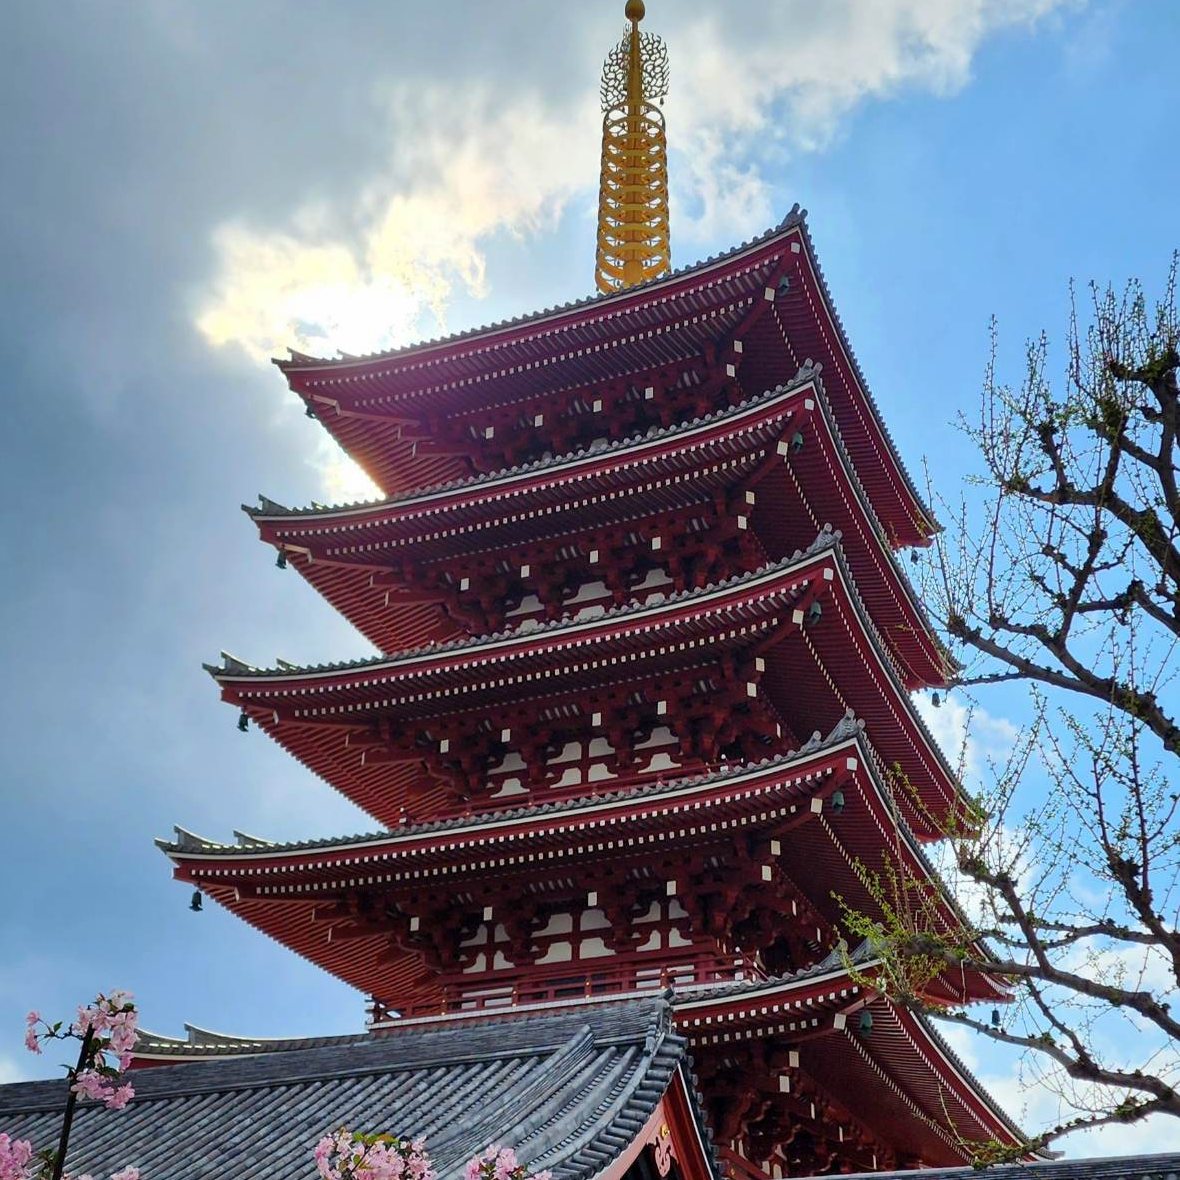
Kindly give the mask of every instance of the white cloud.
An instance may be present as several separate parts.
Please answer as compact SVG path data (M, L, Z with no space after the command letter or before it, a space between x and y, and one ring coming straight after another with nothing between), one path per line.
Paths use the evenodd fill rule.
M985 773L989 764L1001 763L1011 754L1019 735L1019 728L1006 718L994 715L978 705L971 705L955 694L941 693L939 706L934 706L930 693L916 693L913 699L919 713L951 764L960 771L969 790L977 793L986 785Z
M446 312L457 289L479 298L486 293L486 245L495 234L529 235L553 227L571 193L593 174L594 111L587 103L570 115L559 108L546 110L538 95L522 95L510 106L493 109L486 93L409 85L389 93L391 158L387 173L368 182L357 192L353 208L333 210L312 204L297 210L289 226L271 230L234 222L217 227L212 241L219 272L197 317L198 330L215 346L236 345L261 364L289 346L316 354L371 351L406 344L426 332L446 330Z
M320 485L327 502L334 505L355 503L382 498L382 492L357 463L352 460L333 439L325 434L320 440L315 452L309 460L309 465L319 473Z
M760 7L757 19L735 19L731 11L714 7L674 32L674 85L667 102L674 141L684 148L686 198L703 210L685 227L694 237L738 237L765 227L770 207L770 187L761 162L778 154L821 149L837 135L848 116L867 100L887 98L907 89L949 95L969 82L971 62L982 43L998 30L1031 25L1055 10L1074 5L1074 0L854 0L836 5L784 3Z
M1050 1079L1040 1064L1046 1059L1033 1057L1023 1059L1019 1051L995 1042L961 1026L939 1022L939 1031L959 1057L1003 1110L1011 1116L1024 1131L1031 1134L1074 1116L1076 1112L1062 1100L1059 1091L1062 1082ZM1180 1150L1180 1121L1173 1117L1156 1116L1131 1125L1112 1125L1088 1131L1073 1132L1053 1144L1053 1149L1063 1151L1067 1157L1077 1159L1093 1156L1159 1152Z
M195 318L200 332L214 347L235 346L260 363L289 346L319 354L381 350L446 330L448 310L458 292L478 298L488 291L487 249L499 236L535 236L553 228L574 193L591 203L596 182L599 116L593 94L596 77L575 78L562 95L533 93L513 80L527 71L528 47L521 45L519 61L504 62L496 89L446 76L446 61L423 61L420 75L385 90L386 125L373 128L390 143L386 168L360 181L352 199L330 208L310 198L296 202L286 224L261 227L239 219L218 226L211 239L217 270ZM995 30L1032 22L1073 0L851 0L841 5L782 4L760 8L757 19L731 19L714 9L663 11L648 22L670 42L674 74L667 115L674 154L674 239L700 254L762 229L774 220L769 169L792 151L820 149L859 104L911 87L945 94L965 84L976 49ZM472 15L468 35L477 36L481 15Z
M7 1056L0 1055L0 1085L26 1080L27 1075L20 1068L15 1060Z

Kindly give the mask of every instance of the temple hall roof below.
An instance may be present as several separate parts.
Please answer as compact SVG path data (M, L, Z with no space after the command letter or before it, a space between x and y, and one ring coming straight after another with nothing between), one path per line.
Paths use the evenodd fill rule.
M70 1142L69 1169L105 1175L133 1163L145 1176L179 1180L205 1180L215 1159L219 1176L301 1180L314 1172L312 1149L321 1137L339 1128L425 1138L440 1180L459 1180L465 1161L492 1144L511 1145L530 1170L550 1169L556 1180L591 1180L627 1151L674 1085L696 1113L688 1076L687 1041L673 1031L667 1001L653 998L509 1020L469 1021L446 1027L410 1030L291 1051L226 1057L136 1071L134 1100L121 1112L88 1102L78 1108ZM38 1150L56 1140L67 1088L58 1080L0 1086L0 1124L14 1137L30 1139ZM708 1158L707 1169L716 1177L716 1162Z

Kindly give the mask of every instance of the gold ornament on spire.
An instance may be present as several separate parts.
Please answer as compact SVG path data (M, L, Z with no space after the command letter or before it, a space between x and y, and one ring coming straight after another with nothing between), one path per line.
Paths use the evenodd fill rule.
M628 0L625 11L630 26L621 42L609 53L604 63L600 93L604 115L595 280L600 291L608 294L666 274L671 270L665 118L656 103L667 95L669 75L667 47L659 36L638 31L645 12L643 0Z

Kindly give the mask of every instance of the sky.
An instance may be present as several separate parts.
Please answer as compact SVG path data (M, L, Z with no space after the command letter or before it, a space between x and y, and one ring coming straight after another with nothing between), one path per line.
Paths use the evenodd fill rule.
M235 829L282 840L371 830L375 825L255 731L242 735L200 665L225 649L255 663L352 658L370 649L294 572L281 572L237 506L262 492L292 506L365 496L365 482L304 414L268 360L290 345L321 354L390 347L553 305L592 291L601 59L622 32L622 0L302 3L156 0L121 5L65 1L10 10L0 82L0 364L0 538L7 575L0 586L0 899L0 1081L54 1074L55 1058L33 1059L20 1048L24 1012L65 1013L100 989L131 988L151 1029L178 1035L184 1022L255 1036L357 1031L363 999L214 907L195 915L152 840L178 825L220 839ZM791 0L733 6L694 0L649 0L646 28L666 37L674 71L668 104L674 264L685 265L763 231L801 202L842 319L905 463L952 493L974 460L952 420L975 409L996 315L1002 367L1016 379L1026 336L1065 330L1068 281L1142 279L1157 291L1179 238L1180 155L1174 150L1180 76L1160 47L1178 43L1180 8L1173 0ZM1010 1111L1032 1125L1053 1114L1044 1095L1021 1093L1011 1064L955 1030L951 1041ZM1072 1155L1180 1148L1180 1127L1160 1124L1077 1137L1064 1145ZM953 739L956 714L943 711L943 735Z

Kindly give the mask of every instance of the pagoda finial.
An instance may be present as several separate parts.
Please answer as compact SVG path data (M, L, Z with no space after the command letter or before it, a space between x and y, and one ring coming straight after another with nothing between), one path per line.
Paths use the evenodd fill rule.
M666 274L671 270L668 198L667 151L664 117L656 102L667 94L669 74L667 47L659 36L640 32L638 26L645 14L644 0L627 0L625 11L630 26L604 62L600 94L604 114L595 282L602 293L614 292Z

